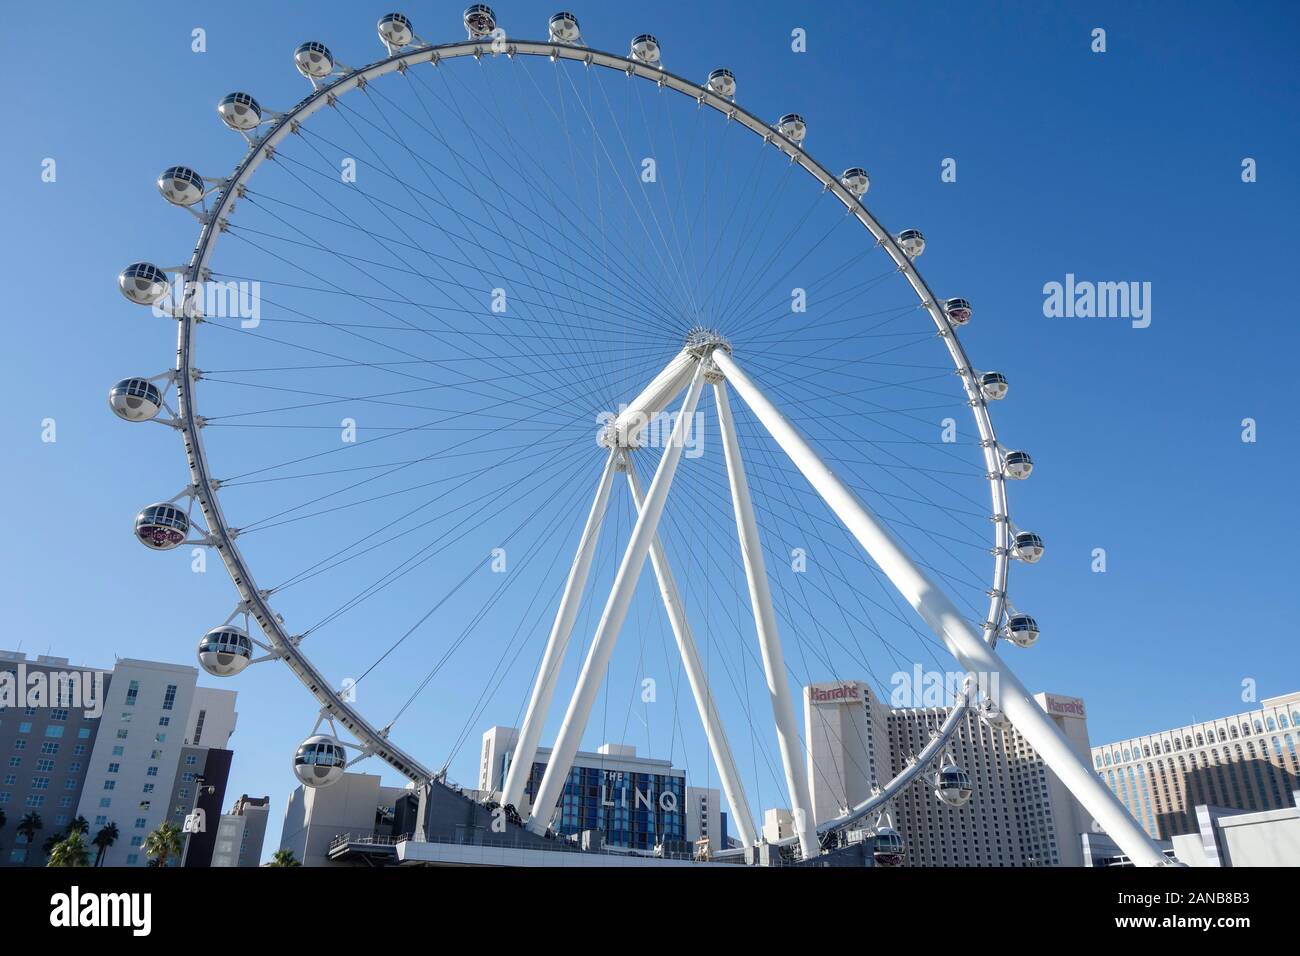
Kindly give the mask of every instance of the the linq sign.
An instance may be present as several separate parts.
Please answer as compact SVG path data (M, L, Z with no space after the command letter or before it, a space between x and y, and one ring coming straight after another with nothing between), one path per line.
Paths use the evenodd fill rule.
M622 775L606 771L606 779L601 788L602 806L629 808L629 786L621 779ZM653 784L643 790L639 787L633 788L632 807L636 809L651 809L655 803ZM664 813L675 813L679 811L677 795L670 790L664 790L658 795L657 804Z

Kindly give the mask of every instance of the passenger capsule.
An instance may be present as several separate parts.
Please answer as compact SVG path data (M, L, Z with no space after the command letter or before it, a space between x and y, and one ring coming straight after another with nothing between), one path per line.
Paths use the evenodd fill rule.
M845 170L841 173L840 182L855 198L860 199L868 192L870 181L867 171L859 167L854 167Z
M148 262L137 262L126 267L119 275L119 287L125 297L134 303L149 306L156 304L170 293L170 285L167 275L160 267Z
M904 857L904 844L901 834L891 826L882 826L875 829L873 855L877 865L884 866L898 866L902 864Z
M551 16L548 22L548 30L551 41L560 43L573 44L579 41L581 37L579 22L576 16L569 12L560 12Z
M728 98L734 98L737 87L735 76L729 69L719 68L710 72L707 79L707 85L710 90L717 95Z
M1045 549L1043 541L1039 535L1029 532L1017 532L1013 538L1012 556L1019 560L1029 564L1037 563L1043 556Z
M404 47L411 43L414 36L411 21L404 15L400 13L389 13L380 18L377 24L377 30L381 41L391 48L399 48Z
M217 107L220 118L230 128L237 131L246 132L256 128L262 122L262 113L259 103L250 94L243 92L231 92L221 99Z
M488 36L496 29L497 23L493 10L485 4L473 4L464 10L463 21L470 36L474 38L479 38Z
M1012 725L1010 721L1002 710L992 698L985 697L980 700L977 710L978 716L989 726L994 729L1005 730L1010 729Z
M183 166L168 167L158 178L157 186L163 197L169 202L179 206L187 207L192 206L202 200L205 192L204 181L200 174L191 168Z
M784 114L778 121L775 127L779 133L794 144L799 145L804 141L807 133L807 124L799 114Z
M972 309L970 304L967 300L960 298L952 298L945 301L945 313L953 325L964 326L969 322L972 316ZM922 238L922 248L924 243Z
M986 399L996 401L1005 398L1009 390L1009 383L1005 375L999 372L987 372L980 375L979 384L981 392Z
M1034 467L1032 459L1028 453L1023 451L1010 451L1004 455L1004 474L1009 478L1017 480L1023 480L1029 477Z
M900 233L896 238L899 247L909 258L914 259L923 253L925 246L925 239L921 232L915 229L907 229Z
M335 64L330 50L323 44L317 41L308 41L299 45L296 49L294 55L295 67L306 77L316 79L325 78L333 72Z
M118 417L131 422L147 421L157 416L163 405L161 390L147 379L137 377L121 380L110 389L108 400L111 409Z
M934 777L934 795L944 804L954 807L964 806L970 799L973 793L973 789L969 775L962 767L953 764L939 768Z
M243 629L228 624L208 631L200 640L196 651L200 665L208 674L218 677L234 676L246 668L252 659L253 645L248 635Z
M187 537L190 525L186 512L172 503L163 502L151 505L143 509L136 518L134 528L136 536L146 547L155 550L169 550L177 547L183 543Z
M633 39L630 46L630 58L635 61L656 67L660 66L661 50L657 39L649 34L642 34Z
M1007 638L1018 647L1025 648L1031 647L1038 639L1040 635L1039 627L1033 617L1023 614L1013 614L1008 618L1005 628Z
M329 736L317 735L306 739L296 751L293 761L294 773L303 785L312 788L327 787L339 781L343 776L347 761L345 749L341 743Z

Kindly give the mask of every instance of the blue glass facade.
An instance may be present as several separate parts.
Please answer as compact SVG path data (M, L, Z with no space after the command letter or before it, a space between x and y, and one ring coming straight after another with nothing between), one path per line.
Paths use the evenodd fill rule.
M571 835L590 830L603 831L606 845L652 852L660 842L670 845L686 841L685 776L613 770L596 767L575 766L571 770L565 785L557 817L557 829L562 834ZM546 767L545 763L534 763L526 788L530 801L535 796Z

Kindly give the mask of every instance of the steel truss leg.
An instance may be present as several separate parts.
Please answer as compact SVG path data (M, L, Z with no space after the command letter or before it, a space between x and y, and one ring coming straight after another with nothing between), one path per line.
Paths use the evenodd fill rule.
M682 455L684 441L703 387L703 363L698 363L667 447L663 452L644 507L638 518L614 581L613 587L595 634L534 801L533 814L527 825L533 833L543 834L547 829L562 792L642 570L659 522L676 469Z
M967 623L956 606L898 544L876 518L822 460L785 417L722 349L713 351L714 361L780 446L910 604L968 672L991 677L988 683L998 706L1078 800L1136 865L1161 865L1167 863L1162 851L1072 748L1069 742L1002 660Z
M750 809L723 725L717 710L707 678L661 538L657 533L650 545L650 558L683 662L697 708L719 776L722 789L732 812L732 819L744 845L749 848L758 841ZM625 457L628 482L633 499L638 511L642 510L644 495L629 453Z
M502 791L501 804L513 806L523 814L522 800L557 681L567 650L573 627L578 614L607 506L613 478L620 456L618 448L612 448L599 481L594 501L587 519L543 656L529 703Z
M784 661L759 534L724 381L713 385L738 533L769 692L795 828L804 860L819 854L820 846L816 837L805 761Z

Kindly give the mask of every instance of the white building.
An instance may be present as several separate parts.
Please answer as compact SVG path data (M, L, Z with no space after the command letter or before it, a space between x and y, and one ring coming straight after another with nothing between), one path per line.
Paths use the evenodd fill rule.
M270 797L254 798L244 794L232 807L229 813L222 815L219 820L211 867L257 867L260 862L269 813Z
M719 789L694 787L688 785L686 789L686 840L693 845L704 839L710 840L710 853L726 848L727 836L723 833L722 817L724 812L721 803L722 798Z
M303 866L321 866L329 864L329 850L336 838L350 836L359 840L386 836L383 821L398 801L412 794L410 788L382 786L379 775L348 772L329 787L298 787L290 795L286 809L279 849L292 851L295 857Z
M170 806L175 792L183 802L194 796L184 784L183 752L190 746L191 734L198 734L204 747L226 749L236 724L235 692L197 688L197 667L119 658L113 670L92 751L88 757L78 813L91 822L91 834L110 822L117 823L120 838L105 854L102 866L138 866L148 861L141 846L148 833L173 817L176 808ZM183 784L177 789L178 776Z
M868 798L873 784L886 782L889 775L889 740L886 725L886 708L876 701L865 684L854 680L808 685L803 694L809 785L815 823L833 818Z

